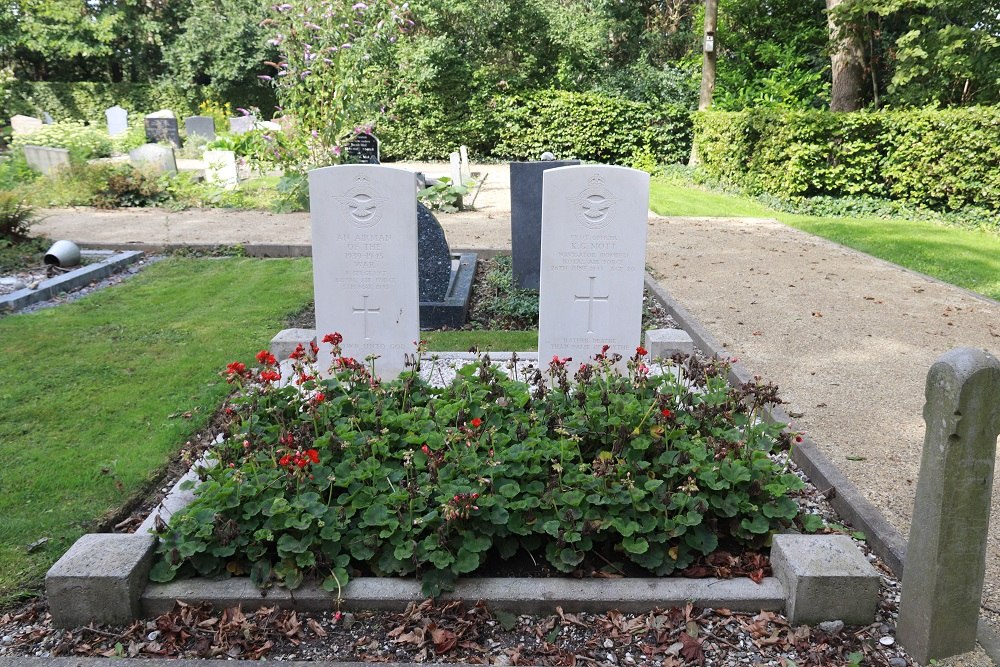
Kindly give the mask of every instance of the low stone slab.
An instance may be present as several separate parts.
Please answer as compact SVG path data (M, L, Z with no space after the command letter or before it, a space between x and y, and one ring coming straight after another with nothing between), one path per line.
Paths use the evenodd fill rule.
M784 594L780 582L772 576L755 585L750 579L654 579L488 578L472 578L460 580L455 591L441 595L440 599L484 600L491 609L528 614L551 613L557 606L568 612L619 610L623 612L640 612L655 608L682 607L689 602L701 607L723 607L736 611L757 612L763 610L780 611L784 604ZM217 608L241 605L244 610L276 605L282 608L313 612L330 610L336 607L335 596L310 582L293 592L272 588L264 598L248 578L221 580L192 580L149 585L142 598L142 613L147 617L159 615L172 609L176 600L209 602ZM362 577L351 580L341 593L341 609L403 611L409 603L424 601L419 582L413 579Z
M668 359L675 354L690 355L694 354L694 343L692 337L685 331L681 329L657 329L645 331L645 346L651 359L661 358Z
M296 328L289 328L281 331L272 338L269 345L270 352L279 360L287 360L299 344L308 349L310 342L316 341L316 330L312 329Z
M46 575L45 584L53 625L57 627L79 627L95 622L101 624L125 624L140 615L140 596L146 586L156 539L151 535L127 534L89 534L83 536L52 567Z
M850 537L843 535L774 535L772 543L771 560L773 573L783 583L786 594L785 614L792 624L814 624L830 620L840 620L849 625L866 625L872 623L875 617L880 575L862 555Z

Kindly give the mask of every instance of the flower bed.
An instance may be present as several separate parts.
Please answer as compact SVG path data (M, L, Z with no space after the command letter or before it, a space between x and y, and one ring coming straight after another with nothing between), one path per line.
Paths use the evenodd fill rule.
M274 356L261 351L254 371L235 361L225 373L239 389L227 408L226 440L213 453L219 464L205 472L194 502L157 530L161 540L151 578L160 582L187 575L247 574L261 588L277 583L294 590L308 575L317 577L327 591L339 592L353 573L419 576L426 596L453 588L457 577L477 572L488 559L542 553L550 566L562 572L638 567L655 576L668 575L719 549L755 548L798 519L808 530L818 517L801 517L791 494L802 488L802 481L787 469L787 452L795 435L760 419L765 406L777 403L776 387L758 382L729 387L725 362L677 359L681 372L654 373L645 350L639 347L621 374L614 368L621 357L606 348L571 372L570 360L554 358L546 368L508 375L485 357L462 368L449 386L433 387L412 367L397 380L382 383L374 374L374 360L358 361L341 355L341 336L331 333L323 341L333 346L332 376L319 380L312 355L300 347L293 355L292 377L283 378Z

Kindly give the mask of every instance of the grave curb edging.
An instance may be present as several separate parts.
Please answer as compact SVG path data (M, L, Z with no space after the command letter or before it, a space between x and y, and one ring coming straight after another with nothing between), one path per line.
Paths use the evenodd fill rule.
M601 612L614 608L627 613L645 611L655 607L684 606L688 601L703 607L724 607L741 612L780 611L786 607L785 587L776 577L767 577L759 585L746 578L725 580L713 579L597 579L583 580L560 578L480 578L460 579L454 591L440 595L439 600L486 601L491 608L519 613L551 613L557 606L568 612ZM141 595L141 607L144 617L152 617L170 611L176 600L209 602L217 609L241 605L244 610L274 605L306 612L328 611L335 608L350 610L403 611L410 602L419 603L426 599L417 580L397 578L361 577L350 580L341 593L342 603L336 606L336 592L327 592L312 581L293 591L274 588L262 594L248 578L214 580L194 579L161 584L149 584Z
M0 298L0 313L13 313L33 304L50 299L59 294L82 287L96 280L104 279L141 259L145 253L138 250L131 250L117 253L97 263L86 265L62 275L42 281L36 289L24 288Z
M839 514L865 533L866 540L878 556L882 559L897 578L902 578L906 553L906 541L898 530L890 524L880 512L818 447L808 435L804 435L801 443L797 443L791 456L816 487L826 494L830 503ZM702 352L724 358L730 357L716 338L647 271L646 285L667 311L692 337ZM1000 635L980 614L976 634L977 641L995 665L1000 665ZM737 361L732 363L729 381L744 383L754 378L745 366ZM775 407L765 411L771 421L789 424L792 420L782 408Z

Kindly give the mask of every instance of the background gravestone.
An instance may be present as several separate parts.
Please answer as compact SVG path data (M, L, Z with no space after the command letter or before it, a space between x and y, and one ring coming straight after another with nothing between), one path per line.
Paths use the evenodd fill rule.
M255 127L256 120L251 114L246 116L234 117L229 118L230 132L233 134L243 134L252 131Z
M205 173L205 181L210 184L220 185L226 189L233 189L239 184L239 172L235 152L226 150L206 150L203 154L203 159L206 164Z
M369 165L339 165L312 170L309 174L310 211L313 245L313 265L317 334L319 338L336 331L343 335L343 354L361 361L371 354L380 356L375 365L377 374L388 381L405 369L405 356L415 352L414 341L419 339L419 315L417 214L413 172L401 169ZM331 361L329 344L321 344L318 367L328 368Z
M419 302L439 302L444 301L450 282L452 266L452 256L442 227L430 210L418 201L417 208L418 242Z
M129 152L129 163L140 169L151 169L167 173L177 173L177 167L173 148L159 144L151 143L135 148Z
M204 116L192 116L185 119L185 130L188 137L198 136L210 141L215 139L216 135L213 118Z
M518 288L539 290L539 282L542 202L542 173L549 169L581 164L579 160L557 160L536 162L511 162L510 168L511 228L512 238L512 265L514 277Z
M25 158L29 167L47 176L62 168L68 168L70 165L70 153L67 149L38 146L24 145L24 152Z
M42 120L38 118L18 114L10 118L10 124L14 135L22 135L29 134L41 128L44 124Z
M959 348L945 353L933 364L927 376L924 413L926 430L903 574L897 638L910 655L920 664L970 651L975 647L979 612L982 599L992 489L1000 419L1000 360L978 348Z
M162 110L145 116L144 121L145 130L147 141L154 143L157 142L167 142L175 148L181 148L181 141L178 122L172 111L166 110Z
M650 174L639 170L613 166L589 165L565 167L546 171L543 176L543 190L538 359L547 360L555 356L572 358L575 363L582 363L601 351L602 345L609 345L612 353L624 355L618 369L625 371L625 362L640 344Z
M346 146L346 151L349 158L352 163L365 164L380 164L380 155L379 148L380 142L374 134L366 133L360 133L353 138Z
M127 132L128 128L127 120L128 116L127 110L118 105L108 108L105 112L109 136L117 136Z

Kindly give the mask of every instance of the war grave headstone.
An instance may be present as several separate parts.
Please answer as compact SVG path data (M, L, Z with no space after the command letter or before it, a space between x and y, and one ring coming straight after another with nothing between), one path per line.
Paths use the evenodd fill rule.
M185 119L185 130L188 137L201 137L209 141L214 140L216 136L213 118L205 116L192 116Z
M522 289L539 290L539 275L542 199L542 173L550 169L580 164L580 160L547 160L545 161L519 162L510 162L510 195L511 203L512 267L517 286Z
M144 121L145 130L147 141L152 142L167 142L175 148L181 148L181 141L178 122L172 111L168 110L161 110L145 116Z
M459 150L461 165L461 170L463 181L472 179L471 165L469 161L467 145L462 145Z
M420 328L425 329L435 329L443 327L458 328L464 325L468 309L477 259L477 253L463 253L457 256L451 253L444 231L437 219L427 207L418 202L417 207L418 235L418 272L420 311Z
M38 146L24 145L24 152L25 158L29 167L45 175L49 175L62 168L68 168L70 165L70 153L67 149Z
M538 351L540 360L570 357L575 362L584 362L609 345L611 353L619 353L626 359L633 354L640 341L649 187L649 173L624 167L594 165L557 168L543 174L543 189Z
M255 127L256 122L256 118L250 114L246 116L234 117L229 118L230 132L233 134L241 134L252 131Z
M106 119L109 136L118 136L128 131L128 111L119 105L116 105L105 110Z
M378 355L376 371L384 379L395 378L404 368L405 355L415 352L414 341L419 339L419 294L417 277L417 214L413 173L406 170L375 165L340 165L313 170L309 173L316 321L318 339L334 331L343 334L343 353L362 362L368 355ZM330 345L320 344L319 368L328 368L331 361Z
M177 173L177 167L174 152L171 147L150 143L137 147L129 152L129 162L135 167L142 169L150 169L167 173Z
M14 135L23 135L30 134L42 128L44 122L38 118L19 114L11 117L10 124Z
M363 164L380 164L380 143L378 139L374 134L368 133L358 133L351 141L346 144L346 152L349 159L352 163Z
M235 188L239 182L239 171L235 152L226 150L206 150L203 154L203 159L206 165L205 172L205 181L210 184L219 185L227 189Z

